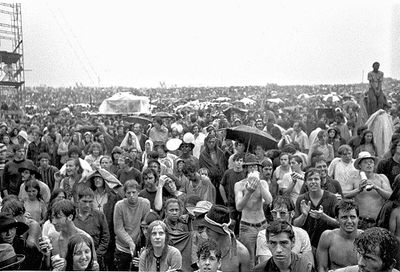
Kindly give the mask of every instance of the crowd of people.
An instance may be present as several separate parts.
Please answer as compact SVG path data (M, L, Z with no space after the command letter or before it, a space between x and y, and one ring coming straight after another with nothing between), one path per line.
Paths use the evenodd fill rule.
M370 84L322 86L316 87L303 86L283 87L275 85L260 87L204 88L163 90L136 90L136 94L147 93L156 105L153 113L165 111L174 114L135 119L133 123L121 116L87 115L76 108L67 113L58 111L66 105L84 103L97 104L114 91L92 91L77 93L73 88L54 93L48 88L37 88L27 92L28 102L38 106L26 115L9 115L7 105L2 105L2 121L0 125L0 182L1 202L0 225L0 270L113 271L211 271L320 271L396 271L400 266L400 126L396 92L397 81L384 79L377 64L368 76ZM247 137L230 137L226 131L242 126L272 140L273 144ZM213 103L206 108L182 107L176 110L176 106L201 98L210 100L225 96L233 104ZM251 96L255 104L235 106L233 102ZM334 90L339 99L326 99ZM279 97L284 104L270 98Z

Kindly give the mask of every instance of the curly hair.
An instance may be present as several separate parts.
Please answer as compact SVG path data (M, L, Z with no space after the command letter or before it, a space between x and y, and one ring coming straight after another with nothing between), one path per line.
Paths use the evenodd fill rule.
M218 261L220 261L222 254L220 247L218 245L215 240L211 239L207 239L200 243L199 247L198 245L197 256L199 260L202 256L208 258L210 255L213 250Z
M375 255L379 248L379 254L383 264L382 271L385 271L393 267L396 263L397 256L399 249L399 242L395 236L391 232L386 229L377 227L373 227L366 230L354 241L354 245L357 251L362 255L369 253Z

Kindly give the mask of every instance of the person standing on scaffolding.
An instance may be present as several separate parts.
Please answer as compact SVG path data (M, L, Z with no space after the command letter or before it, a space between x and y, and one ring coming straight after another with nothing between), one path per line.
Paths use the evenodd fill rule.
M366 95L366 99L367 111L369 116L375 112L380 109L385 109L383 108L387 105L387 101L385 95L383 94L382 87L383 80L384 74L382 71L379 71L380 64L378 62L374 62L372 66L373 67L373 71L369 72L368 75L369 85L369 89Z

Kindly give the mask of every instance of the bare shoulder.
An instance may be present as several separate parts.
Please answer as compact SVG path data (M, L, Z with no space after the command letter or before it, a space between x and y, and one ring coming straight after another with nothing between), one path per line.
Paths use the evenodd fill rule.
M334 229L332 230L325 230L322 234L320 238L320 243L329 244L334 240L333 238L338 235L339 235L339 229Z

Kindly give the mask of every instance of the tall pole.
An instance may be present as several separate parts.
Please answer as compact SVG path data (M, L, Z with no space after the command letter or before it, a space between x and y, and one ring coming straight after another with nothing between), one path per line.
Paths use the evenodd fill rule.
M362 70L362 82L363 84L364 76L364 70Z

